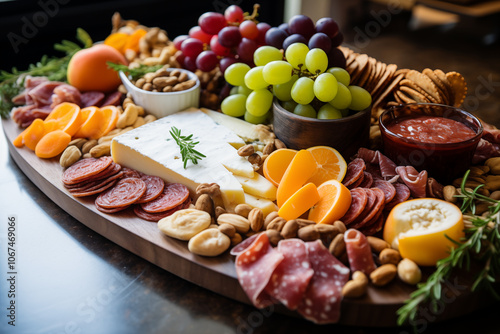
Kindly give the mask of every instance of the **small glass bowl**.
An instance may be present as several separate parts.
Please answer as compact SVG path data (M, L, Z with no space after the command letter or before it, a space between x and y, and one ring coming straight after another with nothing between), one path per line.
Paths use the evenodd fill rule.
M391 107L382 113L379 119L379 125L382 137L384 154L398 165L411 165L420 171L427 170L429 176L434 178L441 182L450 182L456 178L461 177L470 166L477 145L482 136L483 128L480 120L473 115L461 109L445 105L426 103L416 103ZM474 131L474 135L459 142L447 143L433 143L414 140L390 131L387 127L396 122L405 119L417 118L421 116L429 116L442 117L458 121Z

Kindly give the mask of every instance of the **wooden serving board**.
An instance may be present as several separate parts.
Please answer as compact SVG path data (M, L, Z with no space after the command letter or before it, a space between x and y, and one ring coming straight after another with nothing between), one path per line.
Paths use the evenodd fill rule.
M98 211L94 204L95 196L84 198L74 198L64 187L61 180L63 170L57 159L40 159L28 148L17 148L12 145L12 141L22 130L11 120L3 120L2 124L12 158L28 178L55 203L65 211L86 226L124 248L158 266L193 283L232 299L250 304L236 277L233 257L227 253L214 258L197 256L188 251L187 243L167 237L157 228L156 224L138 218L130 209L114 214L105 214ZM362 299L343 299L340 323L345 325L366 326L395 326L397 317L395 312L409 296L414 288L396 280L383 288L369 287L368 294ZM450 290L457 293L440 314L434 315L432 319L445 319L458 316L484 305L487 298L476 293L472 294L465 290L462 286L470 286L470 280L462 275L453 281ZM276 306L276 311L294 316L299 316L281 306Z

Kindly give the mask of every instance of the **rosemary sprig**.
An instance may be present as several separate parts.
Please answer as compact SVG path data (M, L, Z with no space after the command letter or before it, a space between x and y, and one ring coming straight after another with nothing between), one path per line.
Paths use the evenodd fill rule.
M194 164L198 164L198 160L200 160L206 156L193 148L200 142L193 142L192 139L193 134L186 136L182 136L180 130L175 127L171 127L170 134L174 139L180 148L180 152L182 157L182 161L184 162L184 169L186 169L188 160L190 160Z
M93 43L91 37L82 28L77 28L77 39L83 46L70 41L64 40L54 45L54 49L66 53L63 57L49 57L45 54L36 64L30 64L27 70L20 71L15 67L9 72L4 70L0 71L0 114L2 118L7 118L14 105L11 100L15 96L19 94L24 88L24 80L26 76L47 76L49 80L60 81L66 81L67 66L72 56L80 49L90 47Z
M141 77L150 72L154 72L163 67L165 65L157 65L149 66L142 64L139 65L139 67L131 68L130 69L127 65L119 64L111 62L107 62L108 67L118 72L122 71L128 75L133 79L131 80L136 80Z
M471 212L467 217L472 226L465 229L465 239L463 243L454 242L458 246L451 250L449 256L437 262L435 272L424 282L417 285L417 289L397 312L398 318L398 325L402 325L408 321L411 324L415 322L418 314L418 307L425 302L429 302L432 310L436 311L441 297L443 283L448 279L455 268L464 268L469 271L472 256L483 264L483 268L477 275L471 288L473 292L480 286L487 288L496 298L500 298L499 294L494 290L492 285L500 272L500 202L478 193L481 185L471 191L466 189L465 184L470 171L467 171L461 185L461 195L456 196L463 200L461 208L462 213ZM475 203L479 200L486 201L492 204L486 217L475 215Z

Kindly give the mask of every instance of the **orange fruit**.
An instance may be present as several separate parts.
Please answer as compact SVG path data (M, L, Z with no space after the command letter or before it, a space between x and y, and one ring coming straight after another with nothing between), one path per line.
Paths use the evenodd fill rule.
M109 105L111 106L105 106L101 108L100 108L104 115L104 119L103 124L101 131L102 131L100 135L99 135L95 138L90 138L92 139L96 139L106 135L107 134L116 127L116 124L118 119L120 115L120 113L119 109L115 106Z
M266 178L267 179L276 186L278 186L288 166L297 152L296 150L290 149L279 149L272 152L265 160L263 166L263 173Z
M340 182L336 180L328 180L320 185L317 189L320 197L320 200L310 209L308 219L317 222L317 223L330 224L344 216L351 204L351 195L349 190Z
M83 92L90 91L112 92L117 89L121 82L118 72L109 68L107 62L119 63L124 65L128 64L126 58L116 49L108 45L102 44L98 44L86 49L78 50L72 57L68 65L67 74L68 82L73 86Z
M44 122L49 123L49 121L54 120L57 122L57 127L52 126L53 129L58 129L62 130L72 136L78 131L81 126L83 121L80 108L77 104L67 102L63 102L55 107L47 117Z
M306 149L312 153L318 165L315 174L307 181L313 183L318 187L326 181L334 179L341 182L346 174L347 169L347 165L345 160L339 152L333 148L326 146L317 146Z
M412 260L419 265L426 266L434 266L438 260L448 257L450 250L457 245L447 238L448 237L458 242L464 237L464 227L462 214L459 208L453 204L442 200L431 198L419 198L400 203L392 209L385 223L383 234L384 239L394 248L399 250L402 257Z

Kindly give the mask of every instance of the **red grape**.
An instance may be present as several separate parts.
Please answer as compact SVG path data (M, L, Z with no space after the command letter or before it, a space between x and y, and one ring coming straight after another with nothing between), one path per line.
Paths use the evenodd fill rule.
M284 40L288 37L288 35L285 31L275 27L269 29L266 33L265 40L265 44L281 49L283 45Z
M181 50L185 55L187 57L191 57L196 58L203 50L203 42L195 38L190 37L183 41L181 45Z
M253 61L253 56L255 51L258 47L257 43L253 40L247 38L243 38L239 45L238 44L237 52L241 60L242 60L246 63Z
M205 72L208 72L214 69L217 65L219 61L214 51L208 50L209 51L204 51L200 53L196 59L196 64L197 68Z
M307 41L306 38L299 34L295 34L288 36L283 42L283 49L286 50L291 44L296 43L302 43L307 45Z
M264 45L265 43L265 37L266 33L271 27L270 25L264 22L261 22L257 24L257 28L259 31L259 35L256 40L256 41L258 44L259 45Z
M344 55L342 51L337 48L332 48L328 54L327 53L328 59L328 67L338 67L345 68L346 66L346 60Z
M290 34L288 28L288 22L287 24L286 22L281 24L277 27L282 30L283 30L288 34Z
M208 34L202 30L199 26L193 26L189 31L189 36L193 38L199 39L201 41L205 44L209 44L211 39L212 35Z
M205 33L212 35L217 34L221 29L227 25L226 19L222 14L214 12L206 12L200 16L199 21L198 19L198 24Z
M222 88L219 95L220 101L221 101L226 98L226 97L230 95L230 91L232 87L232 86L227 83L225 83L225 84Z
M183 68L184 66L185 55L181 52L181 51L177 51L174 55L175 58L178 63L179 61L179 63Z
M332 46L332 44L331 40L326 34L322 33L315 33L310 39L308 45L310 49L316 48L320 48L321 49L327 53L331 50Z
M341 45L343 43L344 37L342 32L339 32L334 38L333 37L331 41L332 43L332 47L336 47Z
M182 49L181 48L182 42L188 38L190 37L187 35L178 35L173 41L174 47L178 50Z
M259 31L257 27L256 23L250 20L246 20L241 23L239 27L242 37L254 40L259 36Z
M244 17L243 15L244 13L242 9L239 6L235 5L231 5L225 10L224 15L225 19L229 22L242 22Z
M218 41L222 46L230 48L232 47L236 47L240 42L242 37L239 28L235 26L227 26L229 27L224 27L218 34Z
M196 57L192 57L186 56L183 63L185 69L186 69L193 72L197 69L196 61Z
M231 57L233 56L230 48L227 48L221 45L218 41L218 35L213 35L210 41L210 49L215 52L218 56L227 57Z
M339 27L336 21L331 18L327 17L326 17L319 19L316 23L316 31L319 32L325 33L329 38L334 38L339 32Z
M316 32L314 23L308 16L302 15L296 15L289 19L288 25L288 29L290 34L298 34L303 35L307 40Z
M219 64L221 72L224 73L227 68L231 65L237 62L238 62L235 58L231 58L227 57L221 59Z

